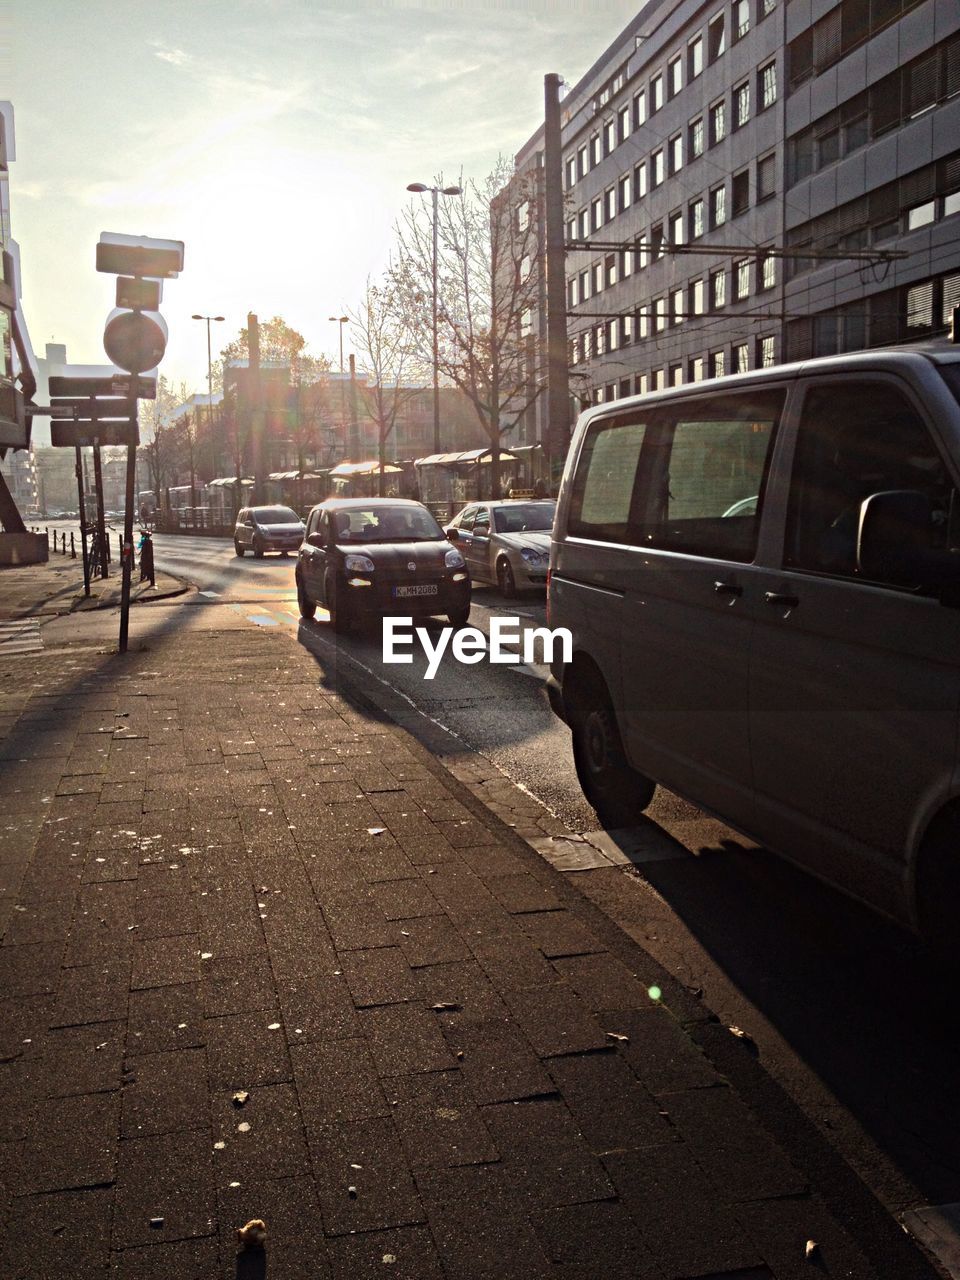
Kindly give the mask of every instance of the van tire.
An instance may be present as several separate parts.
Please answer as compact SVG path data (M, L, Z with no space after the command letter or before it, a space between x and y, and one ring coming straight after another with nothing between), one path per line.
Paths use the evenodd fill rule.
M960 811L948 808L935 819L925 837L917 868L916 885L917 919L922 940L938 961L946 964L954 975L960 973L960 940L957 929L957 914L960 907Z
M611 828L630 826L638 822L655 793L656 783L630 767L626 760L615 715L607 690L599 676L582 683L568 703L568 716L572 734L574 761L582 790L605 826Z

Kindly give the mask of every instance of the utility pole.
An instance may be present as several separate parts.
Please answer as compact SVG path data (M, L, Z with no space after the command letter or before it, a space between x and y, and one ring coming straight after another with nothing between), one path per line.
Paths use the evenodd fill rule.
M250 407L251 430L250 434L254 484L251 496L251 505L263 503L265 491L264 458L264 419L262 406L259 327L257 315L248 312L248 396Z
M552 73L545 76L544 180L545 192L547 304L547 441L552 493L556 493L570 440L570 417L566 318L565 241L560 107L559 92L561 77Z
M357 404L356 361L355 354L349 354L350 394L350 421L349 425L350 449L348 456L357 461L361 461Z

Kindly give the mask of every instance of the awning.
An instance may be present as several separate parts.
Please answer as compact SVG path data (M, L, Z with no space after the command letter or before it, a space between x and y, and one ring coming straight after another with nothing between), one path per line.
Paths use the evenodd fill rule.
M301 478L300 472L296 470L289 471L270 473L268 477L269 480L278 482L289 481L295 481L300 479L309 480L323 479L326 473L321 473L310 471L304 471Z
M331 477L347 478L375 474L380 474L380 465L377 460L352 463L344 462L331 469L329 473ZM384 473L402 473L402 468L386 463L383 468Z
M235 487L237 483L236 477L220 477L209 481L207 487ZM253 479L249 478L242 478L240 482L242 487L252 487L254 483Z
M452 466L460 464L471 465L490 458L493 451L488 447L458 452L434 454L415 460L415 466L433 465ZM500 461L516 461L515 455L505 449L500 451Z

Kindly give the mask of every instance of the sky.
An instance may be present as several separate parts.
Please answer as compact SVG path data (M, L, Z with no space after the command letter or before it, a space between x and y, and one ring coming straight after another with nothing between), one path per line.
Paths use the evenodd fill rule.
M71 363L103 363L102 328L114 302L114 277L95 273L95 245L103 230L185 241L184 271L165 285L161 310L170 331L161 373L191 391L206 391L206 332L193 313L225 316L213 329L213 358L255 311L263 320L278 314L304 335L312 352L338 360L338 326L327 319L356 307L368 277L380 275L390 258L394 223L409 196L407 183L486 176L501 154L512 157L543 120L543 76L554 71L573 85L640 8L638 0L429 0L162 0L150 4L115 0L0 0L0 96L14 102L17 158L10 170L11 230L21 249L24 311L34 348L42 357L46 342L65 343Z

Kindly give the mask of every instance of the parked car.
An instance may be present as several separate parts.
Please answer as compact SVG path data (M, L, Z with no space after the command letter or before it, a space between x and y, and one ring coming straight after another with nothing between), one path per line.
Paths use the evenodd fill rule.
M504 500L470 504L457 514L446 528L447 535L462 551L473 579L495 583L506 597L513 597L518 589L546 587L549 562L550 537L556 506L552 500Z
M305 619L314 617L318 603L328 610L334 630L346 631L354 620L393 614L428 616L444 613L454 626L464 626L470 613L471 582L462 553L450 543L430 511L419 502L397 499L331 499L311 509L295 572L300 613Z
M300 547L304 532L304 523L291 508L284 506L254 506L241 509L238 513L234 536L234 545L237 556L243 557L248 548L259 559L268 551L278 551L284 556Z
M610 825L626 824L647 805L658 781L867 904L937 940L955 939L960 895L960 347L932 344L911 349L878 350L784 366L599 406L580 417L566 464L555 528L549 599L550 625L571 628L573 661L552 666L550 702L571 727L576 766L586 795Z

